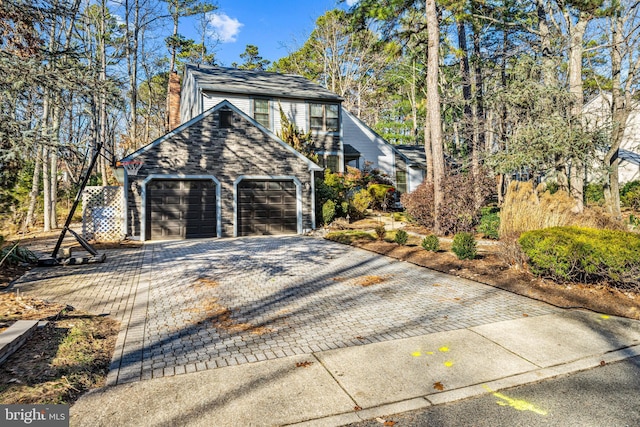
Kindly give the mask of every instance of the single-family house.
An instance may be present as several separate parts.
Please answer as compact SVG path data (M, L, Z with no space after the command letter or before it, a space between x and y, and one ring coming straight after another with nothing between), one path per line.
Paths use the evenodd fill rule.
M629 114L623 134L620 148L618 152L618 157L620 160L618 171L620 183L625 183L636 180L640 180L640 109L637 105ZM610 128L614 125L611 122L611 102L612 98L610 93L601 93L586 103L583 109L583 115L586 122L587 126L593 129L602 128ZM602 164L600 162L596 164L595 172L590 172L590 180L602 180L606 170L596 168Z
M422 180L424 168L413 152L418 150L393 147L357 118L342 108L342 97L300 76L197 65L186 65L181 84L176 73L170 76L169 105L169 120L172 131L121 160L125 164L133 162L141 165L136 174L127 176L127 235L143 240L254 235L261 234L303 233L316 227L315 208L315 178L326 168L343 173L347 165L377 168L391 178L400 191L412 191ZM280 109L299 129L312 132L319 165L315 164L277 137L281 127Z

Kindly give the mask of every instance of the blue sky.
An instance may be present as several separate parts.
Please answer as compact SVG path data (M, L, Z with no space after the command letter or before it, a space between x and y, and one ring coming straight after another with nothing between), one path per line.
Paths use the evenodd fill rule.
M258 46L260 54L263 58L274 61L289 54L287 48L295 50L304 43L313 29L317 18L329 10L340 7L346 9L348 4L353 4L356 0L350 0L338 6L337 0L218 0L218 8L210 17L210 25L214 27L221 40L215 50L218 62L228 67L234 62L242 63L239 55L244 52L246 44L252 44ZM200 40L194 27L194 21L190 18L183 18L180 23L180 32L189 38Z

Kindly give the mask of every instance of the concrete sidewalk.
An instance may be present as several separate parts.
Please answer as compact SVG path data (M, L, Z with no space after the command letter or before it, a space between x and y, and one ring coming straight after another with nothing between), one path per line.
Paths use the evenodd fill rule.
M568 310L557 313L497 322L466 328L345 348L341 348L210 370L107 387L84 395L71 409L71 424L81 426L147 426L174 425L187 426L310 425L327 426L340 425L458 400L522 384L538 381L640 355L640 322L578 310Z

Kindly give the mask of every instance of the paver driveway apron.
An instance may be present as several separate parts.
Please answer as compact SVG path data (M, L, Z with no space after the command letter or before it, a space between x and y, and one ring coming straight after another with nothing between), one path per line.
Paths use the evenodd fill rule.
M550 306L488 286L433 271L355 248L309 237L287 236L196 240L148 243L137 252L112 252L104 266L112 266L107 276L114 289L129 289L130 295L121 297L127 309L116 311L124 323L119 338L108 382L114 384L284 357L463 328L501 321L542 315L560 311ZM46 289L50 298L73 304L77 294L80 302L86 287L82 281L83 270L68 268L34 272L40 280L32 283L27 275L20 286L36 294ZM62 281L67 278L68 285L51 290L46 281ZM98 285L104 299L114 299L109 286ZM120 270L125 258L129 261L128 273L123 275Z

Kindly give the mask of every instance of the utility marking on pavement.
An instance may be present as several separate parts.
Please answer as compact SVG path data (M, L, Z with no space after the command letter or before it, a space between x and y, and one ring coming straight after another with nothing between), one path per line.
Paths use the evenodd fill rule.
M446 367L450 367L453 366L454 362L452 361L445 361L444 364Z
M440 352L448 352L449 350L449 348L445 346L441 347L439 349Z
M420 351L416 351L411 353L411 356L415 357L419 357L423 355L422 354Z
M601 315L600 318L602 319L606 319L604 320L611 318L607 315Z
M501 401L496 401L497 404L501 406L508 406L520 411L530 411L540 415L546 416L549 413L545 410L537 407L533 404L524 400L511 398L499 392L495 392L485 385L482 385L485 389L492 393L492 395L503 400Z

